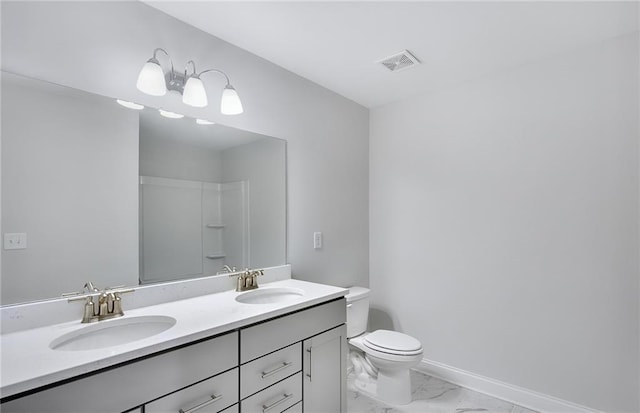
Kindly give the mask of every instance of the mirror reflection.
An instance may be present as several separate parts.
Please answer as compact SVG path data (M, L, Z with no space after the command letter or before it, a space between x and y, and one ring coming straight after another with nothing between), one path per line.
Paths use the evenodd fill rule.
M101 286L131 285L214 275L225 265L240 267L268 267L286 263L286 146L283 140L187 118L173 119L162 117L156 109L133 110L118 105L114 99L2 72L2 230L3 234L1 299L2 305L58 297L64 292L77 291L88 279Z

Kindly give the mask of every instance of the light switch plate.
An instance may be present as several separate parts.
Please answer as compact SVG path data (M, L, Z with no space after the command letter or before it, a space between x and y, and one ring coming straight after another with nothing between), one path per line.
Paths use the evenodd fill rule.
M318 249L322 248L322 232L314 232L313 237L314 235L314 249Z
M4 233L4 250L10 250L27 249L27 233Z

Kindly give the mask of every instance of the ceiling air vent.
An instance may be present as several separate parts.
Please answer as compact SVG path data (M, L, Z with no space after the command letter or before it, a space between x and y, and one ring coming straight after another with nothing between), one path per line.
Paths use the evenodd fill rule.
M391 56L387 57L383 59L378 62L391 71L394 72L398 71L420 64L419 60L407 50L404 50Z

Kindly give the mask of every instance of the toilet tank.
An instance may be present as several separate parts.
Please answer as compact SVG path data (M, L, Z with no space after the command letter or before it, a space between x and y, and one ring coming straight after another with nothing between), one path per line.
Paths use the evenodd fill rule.
M347 325L347 337L350 338L357 336L365 332L367 328L369 308L369 300L370 290L367 288L355 286L349 288L349 293L345 296L347 305L346 313Z

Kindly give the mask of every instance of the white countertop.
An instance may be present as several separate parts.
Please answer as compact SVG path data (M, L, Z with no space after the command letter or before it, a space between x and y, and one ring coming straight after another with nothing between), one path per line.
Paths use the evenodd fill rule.
M78 311L78 319L74 321L8 333L0 336L1 367L0 382L0 396L6 397L127 361L194 341L230 331L241 327L344 296L349 290L337 287L291 279L262 284L259 289L279 287L291 287L303 290L303 295L288 302L264 304L241 304L234 299L241 293L228 291L128 310L124 308L125 316L99 322L105 323L130 317L150 316L169 316L177 320L174 326L163 332L140 340L105 348L79 351L52 350L49 346L53 340L67 333L95 324L80 324L81 311Z

